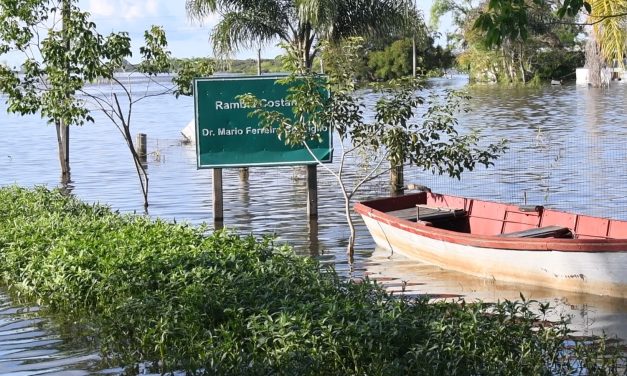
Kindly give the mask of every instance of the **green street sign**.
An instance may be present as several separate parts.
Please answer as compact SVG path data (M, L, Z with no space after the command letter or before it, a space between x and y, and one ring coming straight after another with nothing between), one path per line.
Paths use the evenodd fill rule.
M244 76L234 77L199 78L194 80L197 161L198 168L221 168L312 164L317 162L303 146L288 146L276 135L276 129L263 129L256 118L247 116L251 110L237 99L239 95L251 93L261 100L263 106L269 110L279 111L289 116L293 115L291 102L287 99L288 87L275 82L282 76ZM327 163L332 161L332 136L331 129L323 129L322 142L313 141L308 144L318 159Z

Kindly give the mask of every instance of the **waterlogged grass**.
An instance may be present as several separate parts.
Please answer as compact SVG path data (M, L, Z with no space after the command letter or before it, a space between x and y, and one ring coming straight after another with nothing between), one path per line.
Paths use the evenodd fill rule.
M221 231L207 236L204 229L137 216L121 215L101 205L88 205L54 190L0 187L0 277L14 296L38 302L70 321L88 323L106 361L134 370L137 364L149 364L158 372L185 371L191 374L240 375L547 375L577 373L577 367L586 367L589 374L620 374L621 357L603 341L602 346L564 347L567 329L564 323L545 325L529 309L533 302L507 302L496 305L435 303L392 297L371 282L356 283L339 279L333 270L324 269L314 260L296 256L285 246L276 247L270 238L256 239Z

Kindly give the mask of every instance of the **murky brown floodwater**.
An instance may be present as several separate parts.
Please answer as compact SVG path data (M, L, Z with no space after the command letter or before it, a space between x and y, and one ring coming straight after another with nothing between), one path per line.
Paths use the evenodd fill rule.
M572 85L514 89L483 87L470 89L472 112L459 117L462 129L477 128L490 140L510 139L510 151L489 170L481 169L463 176L460 182L407 168L405 181L422 183L439 192L518 203L527 202L595 215L627 219L627 161L626 84L618 84L608 89L590 89ZM293 244L300 254L314 256L327 263L333 263L341 275L376 278L392 290L440 296L490 300L518 298L521 291L526 297L559 304L559 311L573 316L573 328L585 334L598 334L602 331L627 339L627 301L512 285L469 277L405 259L375 248L364 227L358 222L356 262L350 266L344 253L348 232L341 207L342 202L330 176L319 168L319 222L310 222L305 215L306 190L304 176L300 168L251 169L249 181L241 181L237 170L224 170L225 208L225 225L244 233L277 234L281 240ZM196 170L195 146L180 144L180 131L193 116L193 103L190 98L156 97L136 107L133 130L149 134L150 215L194 223L211 221L211 170ZM119 370L93 370L98 357L79 342L70 344L45 315L31 314L32 308L15 306L0 291L0 375L75 374L114 373ZM74 193L83 200L104 203L122 211L143 211L142 200L130 157L117 130L98 115L96 124L72 129L71 159ZM46 185L53 187L58 184L59 167L56 158L54 129L39 118L5 115L4 100L0 103L0 186L15 183L23 186ZM431 81L432 90L464 87L465 77ZM367 186L360 197L387 195L387 182L382 180ZM355 177L360 171L353 162L350 174Z

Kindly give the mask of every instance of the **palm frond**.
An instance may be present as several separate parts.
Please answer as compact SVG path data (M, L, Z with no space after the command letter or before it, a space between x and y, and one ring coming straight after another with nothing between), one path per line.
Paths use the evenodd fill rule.
M324 39L334 41L353 36L361 36L370 37L407 35L409 29L418 30L418 25L424 25L421 14L416 10L413 0L186 0L187 13L192 17L200 19L217 12L224 17L213 29L211 37L216 56L224 56L243 49L259 46L277 39L281 39L298 49L306 64L310 64L316 52L316 44Z
M413 24L416 19L419 15L416 11L411 1L399 0L345 0L338 3L338 17L335 21L336 26L331 39L339 39L355 35L381 37L382 36L399 35L407 31Z
M627 35L627 20L623 17L607 17L594 25L593 32L601 50L602 55L608 63L615 61L622 63L623 58L626 51ZM589 21L594 22L604 17L619 14L623 14L627 12L627 0L590 0L589 2L592 8L592 13L589 17Z
M214 52L216 56L227 56L235 52L256 47L275 41L277 38L281 39L288 40L288 36L285 33L285 26L280 19L271 14L261 12L259 9L254 11L240 12L230 12L223 15L223 19L216 25L212 31L211 36Z
M186 0L185 7L186 5L186 11L189 17L196 19L201 20L215 12L217 9L218 4L217 4L216 0Z
M340 2L333 0L293 0L297 10L297 14L301 24L309 24L323 37L332 33L335 25L335 21L338 17L339 7Z

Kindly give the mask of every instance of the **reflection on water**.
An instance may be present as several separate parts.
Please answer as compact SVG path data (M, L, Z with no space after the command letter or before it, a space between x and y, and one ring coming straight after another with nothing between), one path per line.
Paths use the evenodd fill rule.
M37 308L33 307L14 305L4 294L0 293L0 375L25 376L48 374L67 376L86 375L90 373L88 369L91 365L98 361L99 357L80 346L74 346L69 350L67 345L69 341L62 339L57 328L48 328L50 321L37 315Z
M470 88L472 112L460 117L460 128L479 129L491 142L503 137L510 141L510 151L489 170L481 169L463 176L461 181L438 177L410 168L405 171L406 181L424 184L439 192L517 203L537 204L590 214L627 219L627 171L624 167L627 157L623 142L627 133L625 124L627 85L616 85L608 89L598 90L565 85L508 89L489 86ZM559 303L565 313L573 314L579 331L599 333L602 329L627 339L627 302L598 297L570 295L562 292L509 285L470 277L380 253L358 219L355 264L349 265L346 256L348 230L345 224L341 198L330 175L319 168L319 222L311 222L306 215L306 176L303 168L281 167L272 169L251 168L248 179L242 177L239 170L223 170L224 202L224 226L245 233L276 234L280 240L293 244L299 254L314 256L326 263L332 263L341 275L360 278L367 275L387 284L391 290L406 289L414 293L487 300L516 299L521 290L526 297ZM134 112L133 132L148 134L148 171L150 179L150 215L198 224L212 220L212 170L196 170L195 146L180 143L180 131L194 115L192 99L161 96L138 104ZM71 146L73 193L83 200L104 203L125 212L143 212L141 193L130 155L116 129L101 116L96 116L96 123L73 129ZM25 186L44 184L54 188L58 183L59 169L56 154L54 129L39 118L4 115L4 103L0 107L0 185L16 183ZM37 366L29 369L12 354L23 350L19 342L0 343L0 373L19 372L36 375ZM35 339L62 358L60 338L48 332ZM366 186L360 198L386 195L388 182L382 179ZM465 77L449 80L433 80L432 90L464 87ZM64 372L91 373L77 360L75 366L63 366ZM349 172L353 176L359 173L354 162ZM17 309L4 300L5 310ZM58 366L50 363L48 372Z
M555 309L549 318L556 319L563 315L571 318L571 328L578 335L600 335L605 333L627 339L627 300L559 291L535 286L512 284L494 280L482 279L411 260L401 255L377 247L365 265L366 276L378 282L389 291L397 294L414 295L426 295L436 299L456 300L463 297L466 301L477 301L494 302L505 299L520 300L520 293L527 299L550 303Z

